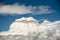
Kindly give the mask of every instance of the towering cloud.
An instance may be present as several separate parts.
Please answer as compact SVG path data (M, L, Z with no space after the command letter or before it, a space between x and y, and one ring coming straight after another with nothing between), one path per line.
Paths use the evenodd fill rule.
M35 32L39 32L39 26L37 22L34 18L30 17L26 18L22 17L21 19L14 20L16 21L11 24L9 32L22 35L28 35L29 31L31 33Z
M39 24L37 20L31 17L26 18L24 17L23 17L19 19L14 20L16 21L14 22L10 25L10 30L6 32L0 32L0 34L1 38L0 39L5 39L8 40L6 39L12 40L10 39L15 40L13 39L17 40L21 39L22 40L60 40L59 36L60 38L60 21L56 21L52 22L45 20L41 23ZM6 36L3 36L4 35Z

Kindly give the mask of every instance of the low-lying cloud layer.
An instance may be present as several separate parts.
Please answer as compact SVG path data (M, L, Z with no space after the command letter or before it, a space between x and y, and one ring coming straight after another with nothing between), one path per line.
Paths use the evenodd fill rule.
M28 6L16 4L11 4L13 5L0 5L0 14L30 14L28 13L37 14L44 14L56 12L49 6L37 6L39 7L35 6L31 6L33 5Z
M60 21L56 21L52 22L45 20L40 24L37 22L37 20L31 17L26 18L24 17L23 17L19 19L14 20L16 21L12 23L10 27L10 30L6 32L0 32L0 39L3 40L3 39L6 40L60 40Z

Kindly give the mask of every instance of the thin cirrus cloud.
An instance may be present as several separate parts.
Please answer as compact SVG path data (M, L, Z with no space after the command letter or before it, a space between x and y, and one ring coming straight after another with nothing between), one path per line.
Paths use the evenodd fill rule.
M44 14L56 12L49 6L37 6L39 7L35 6L34 7L30 5L30 6L21 5L17 4L13 4L11 5L0 5L0 14L31 14L29 13L34 14Z

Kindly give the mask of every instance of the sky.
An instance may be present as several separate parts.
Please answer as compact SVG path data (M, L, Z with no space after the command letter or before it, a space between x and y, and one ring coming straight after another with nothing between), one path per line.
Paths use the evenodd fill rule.
M51 21L51 22L60 20L60 16L59 18L60 14L60 0L0 0L0 31L8 31L9 29L10 24L11 26L11 22L12 24L15 20L16 19L23 17L32 17L38 20L39 22L40 23L45 20L47 20Z

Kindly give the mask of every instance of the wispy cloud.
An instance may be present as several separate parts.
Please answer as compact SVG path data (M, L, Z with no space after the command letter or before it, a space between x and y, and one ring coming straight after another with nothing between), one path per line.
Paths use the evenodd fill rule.
M13 5L0 5L0 14L30 14L28 13L37 14L44 14L56 12L49 6L37 6L39 7L35 6L33 7L32 5L28 6L16 4L11 4Z

